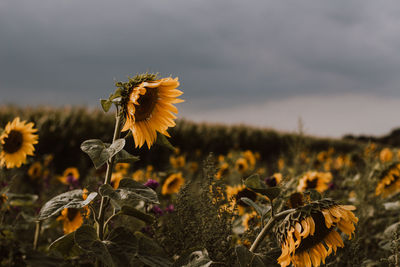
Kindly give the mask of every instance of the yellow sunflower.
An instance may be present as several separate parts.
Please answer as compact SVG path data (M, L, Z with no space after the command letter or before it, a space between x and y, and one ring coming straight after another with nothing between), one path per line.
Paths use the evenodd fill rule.
M129 95L124 108L126 121L122 131L131 130L135 143L135 147L142 147L146 143L149 149L156 140L158 132L166 136L170 137L167 131L168 128L176 125L174 121L177 117L171 113L177 114L179 110L172 104L183 102L183 100L176 98L184 93L176 89L179 85L178 78L174 78L169 77L151 81L151 80L140 83L130 90Z
M162 191L160 192L164 195L178 193L181 187L184 183L185 179L182 177L182 173L174 173L176 174L171 174L165 181L162 187Z
M145 180L145 172L141 169L140 169L136 171L132 174L132 177L135 181L142 182Z
M309 189L314 189L320 193L325 192L328 188L328 184L332 179L332 174L329 172L321 172L309 171L301 178L299 184L297 188L298 191L303 192Z
M240 158L236 161L235 165L235 169L240 173L243 173L247 171L249 167L248 161L244 158Z
M130 167L130 164L128 163L117 163L115 166L114 171L116 172L120 172L124 174L125 175L127 174Z
M183 168L185 165L186 161L184 156L175 156L177 157L171 156L170 159L170 164L171 164L173 168L177 169L179 168Z
M82 209L84 211L83 214L82 214L80 209L72 208L67 208L62 210L61 215L55 220L59 221L62 221L64 234L67 234L73 232L80 227L83 223L84 218L88 217L90 213L90 209L87 206ZM87 198L88 194L88 190L83 188L82 197L84 201Z
M243 225L245 231L249 230L251 226L259 226L260 224L261 219L257 212L255 211L250 212L252 213L246 213L243 217L242 225Z
M336 253L338 247L344 247L343 241L337 229L352 238L358 218L352 212L356 207L349 205L339 205L328 199L324 199L319 201L313 202L296 210L288 215L276 228L276 236L281 246L282 252L277 262L283 267L287 266L291 263L295 266L303 266L310 267L315 266L320 266L321 262L325 263L325 258L332 253L332 249Z
M116 172L112 173L111 177L111 181L110 181L112 186L113 186L114 189L117 189L119 186L120 181L123 179L124 173L122 172Z
M376 196L380 195L384 198L392 196L397 193L400 192L400 163L398 163L391 166L390 166L388 170L384 172L381 178L376 187L375 194Z
M236 207L237 205L239 215L243 215L245 213L245 209L248 205L242 201L241 200L242 196L250 199L254 202L257 198L257 194L249 189L244 185L240 184L241 185L231 186L227 186L226 189L227 200L229 201L231 210L233 210L236 204Z
M380 161L383 163L392 161L393 157L393 153L389 148L385 148L381 150L379 156Z
M267 177L264 181L269 187L274 187L278 185L282 180L282 174L280 173L274 173L271 177Z
M41 163L39 162L35 162L29 167L28 171L28 175L31 179L35 179L40 178L43 172L43 168Z
M215 176L218 180L222 178L228 174L229 172L229 164L225 162L224 162L218 170L218 171Z
M65 169L62 176L58 178L60 182L67 185L76 184L79 179L80 175L78 169L74 167L70 167L66 169Z
M0 154L0 167L5 165L7 169L8 168L20 167L21 165L26 163L26 158L28 155L32 156L35 149L33 145L38 143L38 135L34 134L38 130L33 128L34 126L33 122L27 123L24 121L20 121L19 116L12 121L13 122L8 122L3 132L0 136L1 153Z
M253 152L249 150L246 150L243 154L244 157L250 165L250 166L254 167L256 163L256 158Z

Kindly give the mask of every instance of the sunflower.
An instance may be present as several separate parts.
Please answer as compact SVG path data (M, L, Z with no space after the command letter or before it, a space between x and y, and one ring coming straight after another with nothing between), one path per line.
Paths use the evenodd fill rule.
M80 175L78 169L74 167L70 167L66 169L65 169L62 176L58 178L61 183L68 185L77 185Z
M252 211L251 213L246 213L243 217L242 225L243 225L245 231L249 230L252 226L259 226L260 224L260 217L256 211Z
M115 166L114 171L116 172L120 172L124 174L125 175L127 174L130 167L130 164L128 163L117 163Z
M184 184L185 179L182 177L182 173L174 173L176 174L171 174L165 181L162 187L162 189L161 193L164 195L169 194L173 194L178 192L183 184Z
M32 156L35 149L33 145L38 143L38 135L34 134L38 130L33 128L34 124L32 122L28 123L25 121L20 121L19 116L12 121L13 122L8 122L3 132L0 136L0 144L1 148L0 159L0 166L6 166L6 168L10 168L19 167L26 162L27 155Z
M141 182L145 180L145 176L146 176L145 172L141 169L140 169L136 171L132 174L132 178L136 181Z
M270 187L274 187L278 185L282 180L282 174L280 173L275 173L270 177L265 178L264 182Z
M172 104L183 102L183 100L176 98L184 93L176 89L179 85L178 78L174 79L170 77L157 80L152 79L156 76L149 77L149 78L139 84L133 84L129 91L124 105L125 121L122 131L131 130L135 143L135 147L142 147L146 141L148 148L156 141L157 136L157 132L169 137L167 129L176 125L174 119L177 117L171 113L177 114L179 110Z
M392 165L385 171L381 177L380 181L379 181L375 190L375 194L376 196L380 195L384 198L391 196L399 192L400 192L400 163L397 163Z
M68 234L75 231L77 229L83 224L84 217L87 218L90 213L90 209L86 206L81 210L85 211L82 214L80 209L72 208L66 208L62 210L61 215L55 220L59 221L62 221L64 234ZM87 198L88 194L88 190L87 189L83 189L82 194L83 201Z
M246 150L243 154L243 156L247 161L250 165L250 166L254 167L256 163L256 158L253 152L249 150Z
M228 163L224 162L218 170L218 171L215 175L216 179L218 179L218 180L222 178L228 174L229 172L229 167Z
M299 208L289 214L276 228L276 236L281 246L282 252L277 262L283 267L287 266L291 263L295 266L307 266L305 267L319 266L321 262L325 263L325 258L332 253L332 249L336 253L338 247L344 247L343 241L337 229L352 238L358 218L352 212L356 207L349 205L339 205L329 199L323 199Z
M320 193L325 192L328 188L328 184L332 179L332 174L329 172L320 172L310 171L305 174L300 180L299 184L297 188L298 191L303 192L309 189L314 189Z
M231 210L232 209L236 206L237 206L239 214L239 215L243 215L245 211L245 207L249 206L241 200L242 196L250 199L253 201L255 201L257 197L257 194L249 189L244 185L237 185L235 186L227 186L226 188L226 192L227 198L230 203Z
M29 167L28 171L28 175L31 179L35 179L40 178L43 172L43 168L41 163L39 162L35 162Z
M246 158L240 158L236 161L235 165L235 169L240 173L243 173L247 171L249 167L248 160L247 162Z
M184 156L175 156L177 157L171 156L170 159L170 164L171 164L173 168L178 169L178 168L182 168L186 165L185 164L186 161Z
M117 189L119 186L119 184L122 179L124 175L124 173L122 172L115 172L113 173L112 173L111 177L111 181L110 181L112 186L113 186L114 189Z
M379 156L380 161L383 163L392 161L393 157L393 153L389 148L385 148L381 150Z

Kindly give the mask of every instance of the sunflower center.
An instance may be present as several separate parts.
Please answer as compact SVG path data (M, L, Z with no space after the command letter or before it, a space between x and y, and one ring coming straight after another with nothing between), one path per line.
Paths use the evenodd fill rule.
M309 189L315 189L317 186L318 179L317 178L311 181L309 180L306 181L306 188Z
M7 137L4 139L4 143L3 148L5 152L11 154L16 152L22 147L23 141L23 136L21 132L15 130L11 130Z
M73 221L76 216L78 212L78 209L72 208L68 208L67 217L69 221Z
M146 120L150 118L158 99L158 89L156 88L146 88L146 92L145 94L140 96L138 100L139 105L135 105L135 121L138 122Z
M319 243L321 243L324 239L331 231L334 228L327 228L325 224L325 219L322 213L318 212L311 215L315 223L315 230L314 235L310 235L301 241L300 246L296 249L296 253L299 253L306 250L311 248Z
M178 179L176 179L172 181L168 184L168 188L172 188L176 187L178 183Z

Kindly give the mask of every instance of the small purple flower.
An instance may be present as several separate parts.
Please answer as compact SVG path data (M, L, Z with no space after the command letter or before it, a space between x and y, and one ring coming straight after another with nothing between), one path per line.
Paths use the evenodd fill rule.
M173 213L174 211L174 205L173 204L169 204L165 209L164 211L167 213Z
M163 211L159 206L155 205L154 205L151 211L157 216L161 216L163 215Z
M144 184L144 185L154 190L156 190L156 189L159 185L159 184L156 180L150 179Z

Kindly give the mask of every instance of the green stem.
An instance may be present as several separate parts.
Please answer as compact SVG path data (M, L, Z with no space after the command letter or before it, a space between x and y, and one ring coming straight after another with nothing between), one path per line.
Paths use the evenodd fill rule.
M102 196L101 201L97 223L97 233L100 240L103 240L104 236L104 225L106 205L106 197ZM121 121L122 117L119 111L118 106L117 108L116 122L115 126L113 138L112 142L116 141L120 136L121 132ZM113 169L115 156L113 156L107 163L107 167L105 179L104 184L109 184L110 182Z
M290 209L279 213L272 217L270 219L268 222L261 231L252 245L250 249L250 252L255 252L258 247L263 240L266 236L268 232L272 227L273 226L275 221L288 214L296 210L294 209Z
M36 221L35 235L34 236L33 249L36 250L38 246L38 241L39 241L41 226L41 221Z

